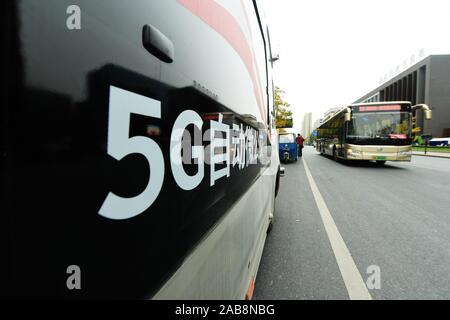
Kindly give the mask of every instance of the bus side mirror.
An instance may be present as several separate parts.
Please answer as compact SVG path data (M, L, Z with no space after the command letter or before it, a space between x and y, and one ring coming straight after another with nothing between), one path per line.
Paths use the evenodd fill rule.
M271 55L270 59L269 59L271 63L273 63L278 60L279 60L279 53L271 53Z
M412 110L415 111L413 110L421 109L424 113L424 118L427 120L431 120L432 118L432 112L430 108L425 104L420 104L412 106Z
M351 113L347 112L348 113L345 113L344 117L344 121L346 122L350 122L351 120Z

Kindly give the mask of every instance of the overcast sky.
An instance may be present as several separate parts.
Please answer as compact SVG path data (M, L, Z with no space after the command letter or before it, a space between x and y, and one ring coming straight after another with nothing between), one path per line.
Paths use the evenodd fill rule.
M411 55L415 55L415 61L419 61L419 52L423 48L426 56L430 54L450 54L450 0L267 0L262 0L265 8L265 15L269 25L274 51L279 51L280 57L274 67L274 83L286 92L285 99L291 104L294 115L294 128L299 130L304 112L313 112L313 122L322 116L324 112L330 108L349 104L380 85L380 80L393 71L395 76L398 65L402 71L405 62L411 63Z

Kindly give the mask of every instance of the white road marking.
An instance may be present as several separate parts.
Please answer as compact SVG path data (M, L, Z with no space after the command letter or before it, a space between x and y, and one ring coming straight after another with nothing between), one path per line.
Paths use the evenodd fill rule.
M316 204L318 208L327 234L339 268L349 295L350 299L355 300L373 300L358 269L340 233L324 200L318 188L304 159L302 159L306 173Z

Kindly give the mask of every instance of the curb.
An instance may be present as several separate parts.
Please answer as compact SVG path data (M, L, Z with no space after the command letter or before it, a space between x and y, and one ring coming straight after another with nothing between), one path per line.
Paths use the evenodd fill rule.
M430 155L429 153L425 155L426 154L416 154L414 153L411 155L415 156L430 157L441 158L446 159L450 159L450 156L446 157L448 156L433 155Z

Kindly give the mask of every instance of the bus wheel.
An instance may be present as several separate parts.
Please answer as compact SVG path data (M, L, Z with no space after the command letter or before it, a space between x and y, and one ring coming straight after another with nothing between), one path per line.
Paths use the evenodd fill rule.
M274 219L273 217L273 213L270 213L269 218L269 223L266 233L270 233L272 230L274 222L273 219Z
M338 161L336 150L336 147L333 147L333 159L334 161Z
M278 195L280 183L280 169L278 169L277 176L276 175L275 191L275 198Z
M384 165L386 162L386 160L378 160L375 162L379 165Z
M269 213L269 222L268 227L266 231L266 233L270 233L273 227L274 222L274 218L275 204L276 193L274 193L273 203L272 212Z

